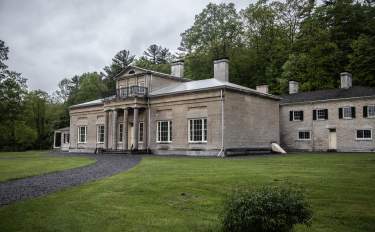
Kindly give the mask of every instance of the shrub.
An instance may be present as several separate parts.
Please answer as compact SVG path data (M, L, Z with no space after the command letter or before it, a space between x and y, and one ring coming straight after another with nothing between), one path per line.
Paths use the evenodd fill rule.
M299 190L288 187L275 187L267 186L261 188L249 191L236 191L228 198L224 205L224 210L222 216L222 227L223 231L240 232L240 231L257 232L287 232L292 231L294 224L301 224L310 225L310 221L312 216L310 205L305 199L303 193Z

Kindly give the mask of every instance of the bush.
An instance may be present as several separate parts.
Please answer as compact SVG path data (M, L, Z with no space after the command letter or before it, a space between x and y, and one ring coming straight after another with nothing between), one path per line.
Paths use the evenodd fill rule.
M237 191L232 194L225 203L224 210L222 216L222 227L223 231L240 232L240 231L257 232L287 232L292 231L294 224L302 224L309 225L312 215L310 205L305 199L303 193L299 190L294 189L290 187L275 187L267 186L256 190L239 192Z

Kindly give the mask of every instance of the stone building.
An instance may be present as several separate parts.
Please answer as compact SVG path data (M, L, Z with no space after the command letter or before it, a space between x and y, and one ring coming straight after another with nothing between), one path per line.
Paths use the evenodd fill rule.
M113 96L72 106L70 110L70 137L69 152L93 152L99 148L105 151L137 151L144 152L148 151L154 154L195 155L223 155L229 153L245 153L250 151L270 150L272 142L279 143L279 97L268 94L267 86L262 86L256 90L233 84L229 82L229 70L228 59L214 60L214 74L212 79L193 81L183 77L184 62L180 61L173 63L171 67L171 74L166 74L130 66L117 75L116 80L117 93Z
M359 86L352 86L352 77L350 73L345 72L341 74L341 84L340 88L307 92L298 92L298 82L292 81L289 84L289 95L282 96L280 104L280 130L281 146L289 150L326 151L341 151L345 152L356 151L375 151L375 143L373 137L373 131L375 127L375 88Z
M93 152L99 149L110 152L150 152L154 154L191 155L219 155L271 151L271 143L280 143L285 150L328 151L375 151L375 143L373 137L373 131L375 127L375 88L352 86L352 78L350 73L341 73L341 88L299 93L299 82L289 81L289 94L280 97L269 94L267 85L257 86L256 90L237 85L229 82L229 70L228 59L214 60L214 75L211 79L193 81L183 77L184 65L182 61L174 62L171 67L171 75L129 66L116 76L116 95L72 106L70 110L70 127L55 132L54 147L73 152Z

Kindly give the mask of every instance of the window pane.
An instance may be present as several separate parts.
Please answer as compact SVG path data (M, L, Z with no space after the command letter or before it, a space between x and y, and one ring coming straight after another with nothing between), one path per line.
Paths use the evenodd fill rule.
M344 107L343 110L343 117L346 118L352 118L352 116L351 107Z
M142 142L143 142L143 130L144 124L145 123L141 122L139 124L139 141Z
M367 107L368 113L368 117L375 117L375 105L371 105L373 106L369 106Z

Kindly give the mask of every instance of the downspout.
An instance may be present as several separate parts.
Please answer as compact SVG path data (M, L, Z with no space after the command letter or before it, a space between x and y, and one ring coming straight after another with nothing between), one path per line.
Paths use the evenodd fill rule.
M314 140L315 140L314 133L314 119L313 121L314 115L312 115L311 126L311 133L312 149L313 153L315 150L314 143L315 145ZM314 110L314 105L311 101L311 111L313 114Z
M218 154L217 156L219 157L223 157L225 156L224 149L224 103L223 94L223 90L222 88L220 93L221 103L221 149Z
M150 123L151 110L150 107L150 100L148 96L148 104L147 102L148 106L148 131L147 140L148 138L147 147L147 152L149 152L150 143L151 139L150 136L151 138Z

